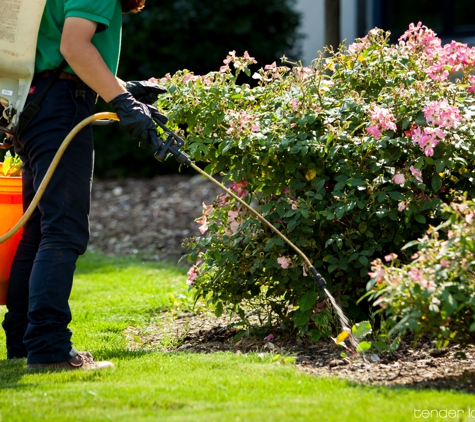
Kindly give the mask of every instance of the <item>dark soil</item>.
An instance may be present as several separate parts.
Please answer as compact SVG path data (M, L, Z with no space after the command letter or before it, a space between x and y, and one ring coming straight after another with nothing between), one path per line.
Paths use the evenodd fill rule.
M200 313L182 312L173 317L167 312L146 329L140 331L130 326L126 332L131 349L173 350L212 353L218 351L232 351L236 353L256 352L260 354L270 353L282 356L275 363L286 363L292 356L299 370L319 376L337 377L364 384L422 388L462 390L471 393L475 393L475 347L471 345L464 348L456 345L437 350L433 341L421 341L415 346L412 341L406 340L395 352L373 351L367 355L350 359L341 357L342 348L329 339L314 345L276 335L270 340L244 337L237 341L233 340L240 330L230 325L230 321L205 312ZM202 203L210 204L222 190L200 176L170 175L147 180L132 180L96 181L93 190L93 203L91 213L91 234L90 249L100 251L108 255L138 255L148 260L177 262L186 252L181 245L184 237L199 235L198 225L194 220L201 215Z

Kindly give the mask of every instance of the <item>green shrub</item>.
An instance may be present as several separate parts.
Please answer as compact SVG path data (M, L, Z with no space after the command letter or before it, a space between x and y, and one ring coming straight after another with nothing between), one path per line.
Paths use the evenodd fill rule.
M188 152L195 161L208 161L207 172L222 174L237 194L251 204L303 251L327 280L329 288L351 318L362 318L366 308L356 305L356 300L364 293L371 261L386 255L425 233L429 225L438 225L443 217L443 204L451 202L463 191L473 195L474 131L474 79L469 73L473 68L474 51L455 43L444 48L466 54L450 68L439 39L428 28L411 26L399 45L388 45L389 34L375 28L362 39L326 57L316 58L311 67L266 65L253 75L258 82L256 87L238 83L243 72L250 74L248 66L255 61L246 52L242 58L231 51L220 71L201 76L183 70L162 80L169 88L169 94L161 99L159 106L165 109L172 125L185 131ZM324 333L330 319L328 310L321 308L323 299L301 258L288 246L227 195L223 195L213 204L207 204L199 221L202 236L186 241L192 252L188 259L199 262L190 270L190 282L198 297L205 297L215 304L218 314L227 309L246 318L255 303L287 328L298 327L300 334L308 332L315 339ZM448 79L455 72L460 73L457 80ZM410 260L403 252L400 260Z
M407 246L417 245L418 249L410 263L401 266L396 254L391 254L386 257L386 266L380 258L372 262L372 278L368 284L369 295L374 301L374 305L380 306L388 317L387 322L392 328L389 334L401 334L411 330L418 337L428 335L439 338L439 345L447 345L449 341L466 342L473 342L475 338L475 205L473 201L454 203L446 209L450 214L450 218L437 228L431 227L421 239L411 242Z

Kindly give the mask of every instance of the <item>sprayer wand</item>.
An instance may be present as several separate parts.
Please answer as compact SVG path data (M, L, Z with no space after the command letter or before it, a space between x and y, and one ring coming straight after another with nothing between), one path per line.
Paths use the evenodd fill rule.
M232 197L242 205L249 211L260 221L274 232L285 242L294 249L301 258L306 262L312 275L316 281L318 286L324 291L338 315L343 328L349 327L349 321L328 290L323 276L319 274L305 254L293 243L273 225L258 212L229 189L201 169L194 163L193 163L188 155L179 149L185 144L183 139L167 127L159 118L154 116L154 120L167 136L166 140L161 145L154 153L155 158L159 161L164 161L169 155L173 155L178 162L190 166ZM90 124L99 125L106 125L120 120L115 113L103 112L105 113L98 113L88 117L76 125L70 132L64 140L55 155L29 206L22 217L13 228L9 230L6 234L0 236L0 244L6 241L22 228L37 206L63 154L70 143L79 131ZM358 343L355 337L350 334L350 340L355 349ZM7 129L0 126L0 133L5 133L10 136L13 134ZM8 136L6 142L0 143L0 147L8 148L10 145Z

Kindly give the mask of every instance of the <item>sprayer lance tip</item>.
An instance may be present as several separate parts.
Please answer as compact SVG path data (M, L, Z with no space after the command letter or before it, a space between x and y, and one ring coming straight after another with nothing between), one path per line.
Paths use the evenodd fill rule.
M325 289L326 287L326 283L323 277L318 273L316 269L313 266L309 268L313 276L317 282L320 288Z

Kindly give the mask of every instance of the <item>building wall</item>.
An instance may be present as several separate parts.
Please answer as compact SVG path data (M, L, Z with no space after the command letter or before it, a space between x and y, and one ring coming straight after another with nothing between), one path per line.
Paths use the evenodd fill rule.
M324 35L324 0L297 0L297 8L302 14L302 22L301 31L305 37L302 43L302 56L301 60L304 65L309 65L313 59L317 57L317 52L323 50L325 44ZM340 0L341 40L346 39L349 45L357 36L357 0ZM372 12L368 11L367 16Z
M363 36L368 33L368 31L376 26L383 27L390 17L387 10L388 0L340 0L340 21L341 29L340 40L346 40L348 44L352 43L355 38ZM317 57L317 52L323 50L325 44L324 35L324 4L325 0L297 0L297 8L302 14L302 23L300 29L305 37L302 43L302 55L301 60L304 65L309 65L313 59ZM465 34L449 34L445 36L440 35L443 43L448 43L454 39L459 42L466 43L470 46L475 46L475 27L472 20L472 30ZM363 13L358 13L358 6L363 2L366 12L363 17ZM424 13L421 13L421 20L424 21ZM440 8L440 3L435 4ZM412 22L407 21L407 25Z

